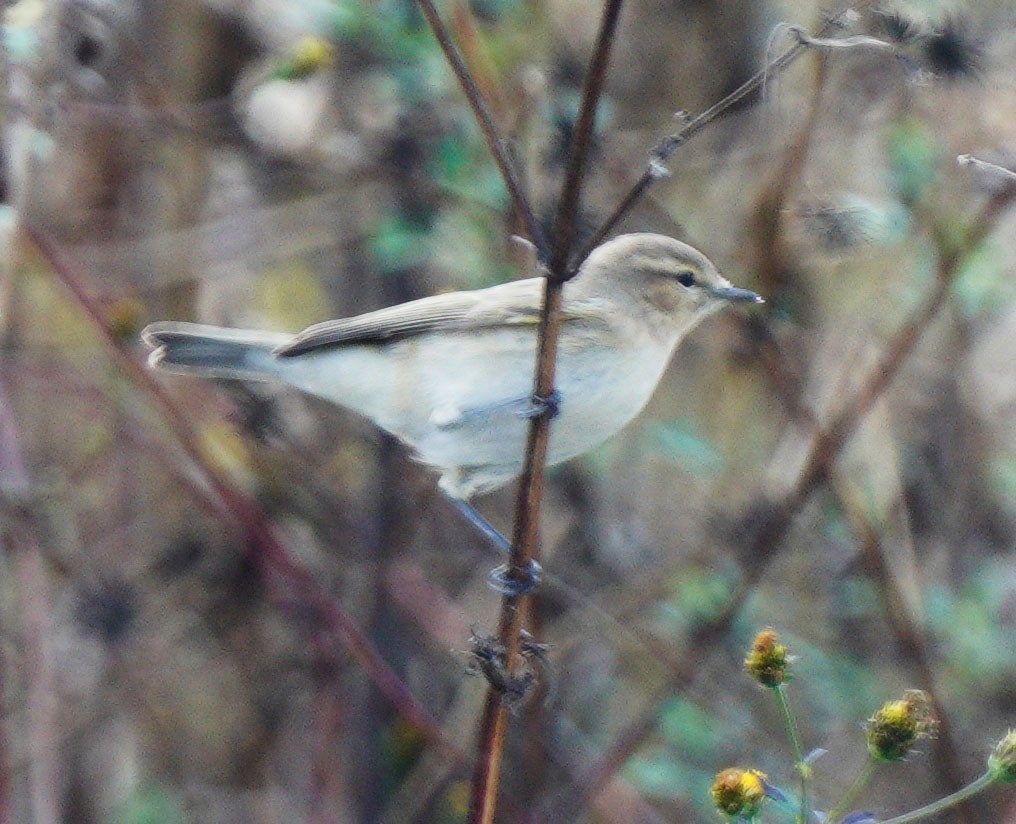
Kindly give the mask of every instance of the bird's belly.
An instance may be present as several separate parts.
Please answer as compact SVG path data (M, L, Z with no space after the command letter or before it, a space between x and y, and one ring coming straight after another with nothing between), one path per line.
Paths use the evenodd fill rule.
M480 372L463 366L457 403L431 405L430 426L415 443L425 461L445 466L514 465L521 468L533 408L532 395L535 347L531 346L508 359L503 356L484 364ZM666 362L643 352L635 360L624 352L574 351L562 346L556 369L558 413L552 423L547 462L558 463L592 449L617 432L639 413L651 395Z
M422 336L385 345L341 348L295 359L287 373L288 382L363 414L413 447L423 461L441 468L503 466L510 476L521 468L528 430L536 350L535 335L520 334L518 328L485 331L482 336L448 334ZM556 370L556 385L560 396L559 413L552 425L547 461L557 463L587 451L611 436L637 415L651 395L669 355L638 347L608 351L572 337L562 339Z

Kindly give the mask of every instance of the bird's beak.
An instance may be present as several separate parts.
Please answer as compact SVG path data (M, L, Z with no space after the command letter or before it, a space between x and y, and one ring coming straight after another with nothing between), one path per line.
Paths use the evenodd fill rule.
M761 304L765 302L763 298L757 294L749 290L733 287L725 287L721 288L713 288L709 290L711 295L716 298L730 302Z

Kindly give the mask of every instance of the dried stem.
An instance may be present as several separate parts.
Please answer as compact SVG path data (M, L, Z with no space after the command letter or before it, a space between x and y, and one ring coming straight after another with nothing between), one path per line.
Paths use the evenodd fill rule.
M277 538L259 506L232 483L228 477L209 463L198 445L198 439L175 402L145 368L122 347L120 339L109 325L99 304L85 288L85 278L79 268L51 238L40 230L28 226L22 231L38 249L104 339L128 380L151 401L182 449L220 500L225 511L244 530L255 553L255 559L266 573L270 572L295 589L303 605L321 616L385 698L397 712L457 763L464 763L465 757L443 734L438 723L416 699L344 609L327 593L322 590L314 578L292 558Z
M697 629L687 643L697 655L685 658L653 695L646 708L616 739L605 753L574 786L539 811L538 820L548 822L573 820L577 811L589 804L658 726L658 706L677 692L687 688L698 674L697 663L726 636L747 597L776 556L794 520L823 482L829 480L837 457L914 350L918 340L944 305L955 275L996 224L999 214L1016 199L1016 192L1006 190L992 197L970 225L963 242L953 247L940 242L937 279L934 289L889 343L882 358L873 367L853 399L828 427L815 435L803 469L793 489L779 502L744 515L738 556L743 559L743 578L724 609Z
M3 549L10 559L16 588L20 598L20 612L25 653L27 747L29 754L29 768L31 819L39 824L56 824L63 819L60 808L62 791L59 727L54 649L53 608L48 577L42 550L37 541L30 511L24 508L9 518L3 533Z
M940 700L932 655L918 617L913 615L907 605L907 599L887 562L882 540L875 525L859 507L850 505L851 497L845 493L844 485L846 481L833 469L830 479L837 491L838 497L854 524L854 531L861 537L861 559L868 569L868 573L879 580L883 594L885 614L890 627L915 668L917 682L930 691L938 724L935 743L931 753L939 785L946 790L956 790L963 786L964 770L959 748L948 712ZM959 824L983 819L966 805L962 805L954 813Z
M786 153L783 163L779 165L752 211L754 227L752 235L756 249L753 258L757 262L756 271L760 282L777 289L786 283L789 251L785 233L786 204L799 188L818 126L828 77L828 61L824 55L818 55L814 72L814 87L805 117Z
M510 196L517 218L521 221L542 258L546 255L546 241L541 228L522 185L504 141L499 134L490 110L464 59L453 41L450 33L438 14L431 0L416 0L432 30L470 105Z
M534 389L535 397L547 399L553 397L563 286L569 275L568 264L575 232L575 222L597 109L623 0L607 0L583 91L582 102L566 167L566 174L555 222L553 243L541 317ZM552 416L541 415L534 418L530 430L518 493L508 577L519 581L528 574L538 557L538 524L545 479L545 466ZM508 712L498 691L489 687L480 726L478 761L474 775L469 821L473 824L489 824L493 821L508 724ZM503 599L497 634L498 641L506 649L510 676L516 666L525 605L525 596L508 594Z
M732 108L766 84L771 79L788 67L810 47L799 35L794 44L766 64L748 80L712 106L686 122L680 130L662 139L652 150L649 163L641 176L623 197L614 211L597 230L588 241L577 258L576 265L580 262L607 237L656 182L670 176L666 164L675 151L692 137ZM828 17L818 33L819 38L833 29L848 12L872 3L861 2L847 5Z
M902 364L912 353L920 337L945 303L954 277L968 257L980 244L993 227L999 214L1013 201L1015 193L1010 189L993 196L972 223L962 243L954 246L945 241L940 241L937 275L935 286L923 305L899 331L879 362L870 370L868 378L854 395L853 401L844 408L824 430L816 435L809 458L797 486L797 495L806 497L818 483L826 478L830 467L841 450L864 418L898 372Z

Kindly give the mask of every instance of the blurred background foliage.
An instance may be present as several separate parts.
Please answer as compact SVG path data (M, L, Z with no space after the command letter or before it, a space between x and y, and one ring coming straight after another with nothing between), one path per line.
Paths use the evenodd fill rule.
M5 10L6 78L0 424L3 554L0 558L0 819L2 823L462 822L483 682L466 676L470 630L490 631L498 605L485 577L498 560L398 446L345 412L277 388L146 377L138 331L148 321L169 318L291 330L442 290L479 287L528 274L529 259L496 168L433 35L410 0L50 0L25 0ZM1009 0L861 2L826 37L876 36L896 48L809 51L673 155L669 171L620 228L669 233L701 247L734 282L767 296L764 311L715 317L683 345L650 407L630 428L592 454L552 470L544 516L545 583L535 632L551 645L545 689L515 718L499 821L714 821L708 785L723 766L753 766L793 790L794 772L776 708L740 671L745 648L759 627L774 625L798 657L790 690L806 746L829 750L815 765L818 806L831 806L865 760L862 720L905 688L928 689L944 722L941 737L878 775L863 806L887 817L943 795L982 771L984 755L1016 718L1016 357L1013 214L982 209L1013 186L1005 176L955 163L961 153L1011 167L1016 139L1016 6ZM583 200L583 231L596 228L645 168L655 143L748 78L795 41L785 22L817 33L829 8L806 0L647 0L624 7ZM449 0L439 5L507 142L540 216L551 216L600 6L590 0ZM947 820L1016 822L1016 797L997 791ZM386 691L350 640L345 617L405 689ZM509 489L483 499L479 507L507 532L514 499ZM34 234L60 249L62 266L28 240Z

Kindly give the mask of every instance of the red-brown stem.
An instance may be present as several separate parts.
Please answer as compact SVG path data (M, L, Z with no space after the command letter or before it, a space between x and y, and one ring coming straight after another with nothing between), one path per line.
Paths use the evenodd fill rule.
M500 136L489 107L478 87L463 57L454 42L449 31L438 14L431 0L416 0L434 34L469 103L489 149L497 165L510 197L518 220L523 224L533 243L542 255L546 247L545 237L515 169L504 140Z
M442 734L438 723L416 699L341 605L319 587L312 575L295 561L278 540L260 508L223 473L208 463L198 444L196 435L175 402L145 368L123 348L120 340L107 321L101 306L89 293L85 285L86 279L75 262L45 233L32 227L25 227L24 234L39 250L107 343L110 351L127 377L152 403L186 455L198 469L236 524L241 526L255 553L255 559L266 572L270 572L295 588L305 605L319 614L385 698L401 716L456 762L463 763L466 757Z
M555 222L548 277L545 282L543 309L540 322L534 392L537 398L549 399L554 393L556 359L559 337L563 286L569 275L568 269L583 178L590 149L597 104L602 93L611 48L623 0L607 0L583 91L582 102L566 169L566 174ZM549 414L535 417L530 428L523 469L519 485L508 579L522 580L539 556L538 539L539 517L545 482L545 469L551 423ZM499 692L489 687L480 726L479 757L474 775L469 822L473 824L492 824L495 809L508 725L508 713ZM518 656L519 642L526 606L526 596L508 595L503 598L497 634L499 642L506 650L510 676L513 672Z

